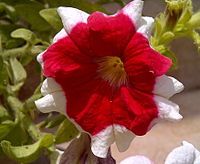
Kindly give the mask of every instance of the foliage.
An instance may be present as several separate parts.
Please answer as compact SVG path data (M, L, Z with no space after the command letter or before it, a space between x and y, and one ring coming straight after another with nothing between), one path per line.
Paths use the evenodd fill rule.
M151 45L157 50L163 54L169 57L173 60L174 66L175 68L177 64L176 56L170 49L170 43L175 39L181 37L192 38L197 47L200 53L200 36L198 32L200 28L200 11L195 13L193 11L192 1L190 0L165 0L166 2L166 10L155 18L155 22L154 33L152 37L151 38Z
M122 6L125 4L122 0L99 0L92 2L85 0L1 0L0 3L0 156L4 155L20 163L29 163L44 155L50 158L54 158L55 150L55 144L69 141L77 136L78 132L75 126L67 120L64 116L55 114L43 115L38 112L34 104L35 100L41 97L39 88L43 79L41 74L40 67L36 61L36 56L47 48L50 44L54 35L62 28L61 21L55 9L59 6L71 6L81 9L90 13L96 10L105 11L102 5L113 2L115 2ZM192 8L192 4L190 0L167 0L167 9L165 13L161 13L156 19L154 33L151 39L152 46L159 51L175 61L175 57L169 48L169 43L176 38L184 36L192 38L200 51L200 36L197 30L200 28L200 12L193 13ZM36 74L36 77L41 77L38 81L38 86L31 86L28 79L32 78L32 74ZM23 88L28 85L32 89L29 95L24 95ZM53 135L49 132L52 128L55 132ZM30 72L29 67L34 67ZM38 120L43 117L42 121ZM54 159L50 161L55 161Z

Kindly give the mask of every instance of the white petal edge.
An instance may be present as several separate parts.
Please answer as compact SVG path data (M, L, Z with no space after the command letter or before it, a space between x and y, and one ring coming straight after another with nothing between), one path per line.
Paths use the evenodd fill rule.
M43 55L46 51L47 50L44 51L38 55L37 56L37 60L40 64L43 70L43 64L44 66L43 61Z
M142 17L143 1L141 0L135 0L131 2L126 5L123 9L119 11L119 13L121 12L129 17L132 21L136 28L137 30L140 23L141 15Z
M53 39L53 43L55 43L59 40L67 36L68 36L68 35L64 28L62 30L55 35Z
M191 144L185 141L183 141L182 144L182 146L176 148L171 151L168 155L165 161L165 164L196 164L194 163L199 164L198 161L199 163L200 152Z
M94 155L99 157L102 158L106 158L107 156L108 151L110 146L114 141L113 130L113 126L109 126L107 127L103 130L97 134L93 136L91 136L91 149Z
M68 34L71 32L71 31L77 24L82 22L83 23L87 23L87 20L89 16L90 15L85 12L75 8L69 7L60 7L57 9L59 16L60 16L65 29Z
M139 28L138 26L137 32L143 34L146 38L150 38L152 29L153 28L154 20L152 17L142 17L140 21Z
M42 86L41 87L41 92L43 96L47 96L45 95L50 94L54 92L58 92L63 91L60 85L52 78L46 78L43 82Z
M132 156L127 158L120 162L120 164L153 164L151 160L144 156L140 155L135 155L137 156Z
M107 127L106 128L95 135L93 136L91 136L91 149L94 155L95 155L101 158L106 158L109 148L115 141L119 150L119 151L123 151L127 150L131 142L135 136L134 134L123 126L114 124L116 125L111 125Z
M154 100L158 109L159 115L158 113L159 117L159 118L164 119L171 121L178 121L182 119L183 118L179 113L180 108L179 107L178 105L170 101L165 98L158 96L154 96Z
M156 78L156 81L153 93L160 96L167 98L169 98L175 94L180 92L184 89L184 85L180 82L174 78L170 76L163 75L161 76Z
M52 111L58 112L62 114L66 115L66 100L64 92L60 91L62 92L56 92L49 94L48 94L45 96L35 101L35 104L38 110L39 110L43 113L45 113L54 112Z

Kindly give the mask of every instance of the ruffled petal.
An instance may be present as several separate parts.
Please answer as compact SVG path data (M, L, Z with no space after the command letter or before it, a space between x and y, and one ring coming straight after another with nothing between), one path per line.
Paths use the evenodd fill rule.
M95 155L101 158L106 158L107 154L111 144L114 142L113 127L111 126L109 126L107 127L103 130L95 135L91 137L91 149L94 154Z
M47 51L45 51L41 52L37 57L37 60L40 64L43 69L43 64L44 66L43 61L43 54Z
M41 112L46 113L47 113L55 111L60 113L66 115L66 100L64 92L60 91L62 92L53 92L55 93L48 94L42 98L36 101L35 100L35 104L38 110L39 109Z
M141 21L140 19L140 24L137 30L137 32L143 34L145 37L150 38L151 34L151 31L153 27L154 21L155 20L151 17L142 17Z
M42 55L43 67L44 71L43 71L45 76L54 78L58 72L65 72L65 76L70 73L71 73L75 71L84 65L86 65L92 61L87 57L88 56L83 55L69 37L66 37L59 40L55 43L50 46Z
M43 82L42 86L41 87L41 92L43 96L47 96L45 95L53 93L55 92L59 92L63 90L62 89L60 85L52 78L46 78Z
M160 76L164 74L168 71L171 66L172 62L171 59L168 58L162 55L154 50L150 47L148 39L141 34L140 33L136 33L132 38L127 47L124 54L125 69L129 76L134 76L134 74L138 74L138 72L145 71L143 70L151 72L156 76Z
M62 30L55 35L53 39L53 43L54 43L63 38L67 36L68 35L65 30L64 27Z
M85 12L75 8L69 7L59 7L57 11L58 11L59 16L60 16L63 23L65 29L67 33L70 33L75 26L80 23L87 23L87 19L89 16L89 14L85 13Z
M135 25L136 29L137 29L140 23L140 21L142 13L143 5L143 1L141 0L135 0L126 5L123 9L119 11L119 13L123 13L123 14L128 16L131 19L133 24Z
M140 91L133 89L125 87L121 87L120 91L117 93L113 100L112 107L112 117L115 123L116 124L124 126L136 135L142 135L146 134L152 121L156 118L158 117L158 112L157 107L153 98L153 95L151 94L144 93Z
M183 118L179 113L180 108L179 107L178 105L162 97L158 96L154 96L154 99L156 103L159 113L159 117L163 119L166 119L172 121L178 121L182 119Z
M144 156L140 155L135 155L137 156L132 156L127 158L120 162L120 164L153 164L153 162L151 160Z
M191 144L185 141L183 141L182 144L182 146L176 148L171 151L167 157L165 161L165 164L198 164L200 161L199 156L200 158L200 152Z
M127 16L122 14L118 14L114 16L109 16L104 14L104 13L99 12L95 12L89 16L88 20L88 24L84 23L81 23L74 27L70 34L69 33L70 37L83 53L93 57L112 56L118 56L122 55L123 51L135 32L135 28L131 21Z
M92 151L95 155L99 157L104 158L107 156L107 153L112 143L116 142L117 148L118 146L119 151L123 151L127 150L131 142L135 136L133 133L123 126L114 124L107 127L98 133L91 137L92 141L91 146Z
M156 78L155 89L154 87L153 93L160 96L167 98L169 98L175 94L181 92L184 88L183 84L174 78L169 76L163 75L164 76L160 76Z

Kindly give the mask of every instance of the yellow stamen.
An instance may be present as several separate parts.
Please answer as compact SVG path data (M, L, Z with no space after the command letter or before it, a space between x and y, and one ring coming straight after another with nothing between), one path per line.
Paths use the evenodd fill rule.
M97 62L99 66L97 71L102 79L109 82L111 86L115 86L118 87L122 85L127 83L127 76L124 68L124 64L123 63L119 57L111 56L105 56L107 57L103 57L97 60Z

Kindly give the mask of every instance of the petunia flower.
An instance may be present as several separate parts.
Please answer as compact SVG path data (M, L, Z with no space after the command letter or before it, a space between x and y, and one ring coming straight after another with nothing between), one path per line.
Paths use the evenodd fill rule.
M144 156L140 155L135 155L137 156L132 156L128 157L120 162L120 164L154 164L151 160Z
M151 46L148 41L154 20L150 17L142 17L143 0L136 0L131 2L114 15L109 15L99 12L95 12L90 15L77 9L69 7L58 7L58 13L62 20L64 27L53 39L53 44L45 51L38 56L38 60L42 65L44 76L47 77L42 86L41 91L44 97L35 102L38 109L42 112L46 112L57 111L65 115L72 121L82 130L90 134L91 138L91 149L95 155L104 158L111 144L116 142L119 151L125 151L129 146L133 138L137 135L144 135L158 119L179 120L183 117L179 113L179 106L168 100L168 98L183 90L183 85L178 81L172 77L164 75L170 68L172 63L170 59L155 51Z
M166 159L165 162L165 164L199 164L200 162L200 152L191 144L185 141L183 141L181 146L179 147L174 148L169 154Z

